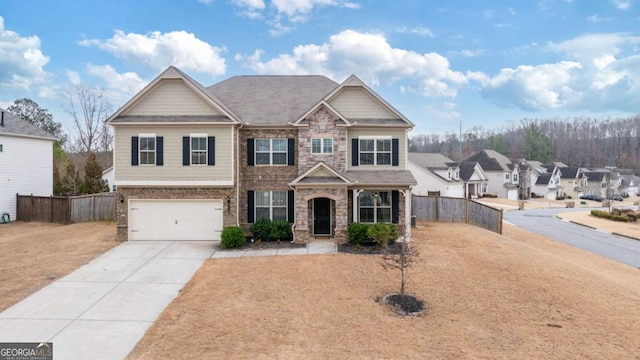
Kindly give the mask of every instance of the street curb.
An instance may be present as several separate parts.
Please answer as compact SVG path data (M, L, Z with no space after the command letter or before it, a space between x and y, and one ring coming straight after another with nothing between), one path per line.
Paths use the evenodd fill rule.
M568 222L585 227L601 232L615 235L627 238L634 240L640 241L640 238L635 237L615 232L612 232L607 230L599 229L595 227L588 225L569 220L566 220L556 215L553 215L553 217L562 221Z

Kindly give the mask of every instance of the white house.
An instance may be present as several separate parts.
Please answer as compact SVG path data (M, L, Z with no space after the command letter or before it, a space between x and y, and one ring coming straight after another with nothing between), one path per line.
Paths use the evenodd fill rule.
M17 117L0 108L0 213L8 213L12 221L16 218L16 194L26 195L31 194L38 196L48 196L52 194L53 188L53 143L56 139L52 135Z
M106 181L109 187L109 191L116 191L115 178L115 172L113 166L112 166L102 172L102 179Z
M486 193L495 195L499 197L514 200L518 200L518 191L520 183L519 177L520 169L518 164L514 163L505 156L493 150L482 150L465 159L465 162L478 162L487 177L488 183Z
M633 175L622 175L621 185L618 189L621 195L627 195L632 197L638 195L638 189L640 186L640 177Z
M561 183L561 172L557 166L552 165L548 168L549 172L545 173L538 173L536 177L536 181L537 182L533 183L531 191L537 195L535 196L543 196L548 199L553 200L557 199L563 195L563 189Z
M465 197L465 184L460 175L460 167L450 159L443 155L438 153L409 153L408 168L418 183L412 189L412 194L424 196L435 194L448 197Z

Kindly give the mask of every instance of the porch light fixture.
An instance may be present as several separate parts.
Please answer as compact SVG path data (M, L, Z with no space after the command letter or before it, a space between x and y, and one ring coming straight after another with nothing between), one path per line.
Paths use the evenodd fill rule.
M124 203L124 196L121 194L120 193L118 200L119 198L120 203Z
M226 197L227 206L227 210L230 211L231 197L229 196Z

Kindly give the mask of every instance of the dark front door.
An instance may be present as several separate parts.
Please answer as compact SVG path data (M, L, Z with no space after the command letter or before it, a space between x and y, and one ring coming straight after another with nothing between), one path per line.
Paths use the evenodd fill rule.
M331 235L331 200L327 198L316 198L313 205L314 215L314 235Z

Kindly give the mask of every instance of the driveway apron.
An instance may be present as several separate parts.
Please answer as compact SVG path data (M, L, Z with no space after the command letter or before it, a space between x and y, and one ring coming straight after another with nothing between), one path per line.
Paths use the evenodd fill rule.
M199 241L157 241L131 242L121 244L68 275L43 288L0 314L0 342L53 342L53 354L55 359L124 359L165 308L175 297L207 258L211 257L214 252L213 242Z

